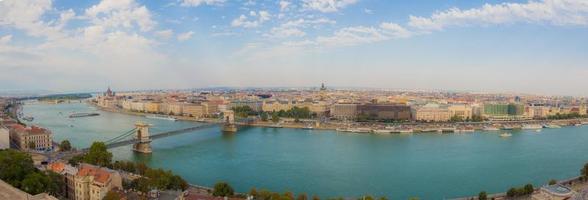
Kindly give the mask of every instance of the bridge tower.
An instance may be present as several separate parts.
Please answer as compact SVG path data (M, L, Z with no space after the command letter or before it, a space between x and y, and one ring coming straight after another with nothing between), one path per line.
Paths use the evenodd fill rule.
M137 122L135 125L137 130L135 135L135 139L138 141L133 145L133 151L140 153L148 154L152 153L152 150L150 145L151 141L151 140L149 132L149 126L151 125L141 122Z
M235 124L234 115L234 111L230 110L223 112L223 123L224 123L221 129L223 133L236 133L237 131L237 127Z

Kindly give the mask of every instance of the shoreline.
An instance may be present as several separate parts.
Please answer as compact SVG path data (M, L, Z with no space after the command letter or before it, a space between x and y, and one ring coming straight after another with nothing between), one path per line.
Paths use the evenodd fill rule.
M426 133L432 133L436 132L443 133L466 133L476 131L489 131L491 132L517 130L539 130L547 127L525 129L524 125L532 124L537 125L555 125L563 127L566 126L579 126L588 124L588 118L576 118L574 119L544 120L497 121L469 122L402 122L394 123L372 122L354 122L348 123L338 122L334 122L323 123L318 126L310 126L307 124L315 124L317 120L302 120L302 122L285 122L275 123L267 121L267 122L256 120L251 123L236 123L237 125L254 127L277 128L305 129L306 130L328 130L340 132L344 132L368 134L378 134L382 135L387 134ZM108 108L99 106L89 101L84 102L102 111L145 117L151 115L158 115L156 114L129 111L118 108ZM161 115L175 118L175 120L205 123L222 123L220 119L202 118L196 118L184 116L179 116ZM391 125L407 131L397 130L391 130L385 133L378 133L377 130L385 130L384 126L389 126ZM496 130L485 130L486 127L501 127L510 127L507 129L500 128ZM292 119L287 120L292 121Z

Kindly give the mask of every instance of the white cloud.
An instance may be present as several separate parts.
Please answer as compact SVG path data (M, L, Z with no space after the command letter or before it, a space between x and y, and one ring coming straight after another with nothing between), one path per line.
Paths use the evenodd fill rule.
M169 29L167 29L165 30L157 31L155 34L159 37L163 39L170 39L173 35L173 31Z
M272 28L269 33L263 35L272 38L277 38L298 37L302 37L307 34L301 29L305 28L312 27L316 28L321 25L326 24L335 24L336 22L327 18L309 19L300 18L300 19L288 21L284 23L277 27Z
M412 33L399 25L392 23L382 23L377 27L355 26L342 28L336 31L330 36L321 36L317 37L313 40L309 40L289 42L285 42L284 45L299 46L330 47L352 46L389 40L410 37Z
M202 5L221 5L226 1L224 0L182 0L182 1L181 5L184 6L189 7L187 6L196 7Z
M349 5L355 4L359 0L303 0L303 7L307 9L313 10L317 10L321 12L335 12Z
M25 31L27 35L38 37L44 36L50 38L57 38L62 36L60 33L60 27L56 26L52 26L48 23L42 20L43 15L52 8L52 0L6 0L1 2L0 3L0 26L8 26Z
M250 19L244 15L240 15L239 17L235 19L231 22L231 26L235 27L254 28L255 28L261 25L265 22L269 20L270 20L271 15L269 12L265 11L261 11L257 12L253 11L250 11L249 16L254 19Z
M463 10L455 8L435 13L429 17L424 17L410 16L409 26L426 31L437 30L441 30L449 26L489 25L520 23L542 23L556 25L588 25L588 1L582 0L545 0L543 1L530 1L527 3L505 3L493 5L487 4L479 8Z
M288 8L291 4L291 2L282 0L280 2L279 0L280 11L282 12L288 9Z
M12 35L6 35L1 37L0 38L0 44L5 44L9 43L12 39Z
M139 27L141 31L148 31L152 30L156 23L152 20L150 11L145 6L141 6L133 0L102 0L100 3L89 8L85 12L86 16L96 24L111 28L131 28L135 25Z
M194 33L193 31L188 31L190 32L186 32L184 33L178 34L177 39L179 41L185 41L190 39Z
M374 14L373 10L365 8L364 11L364 13L372 15L370 14Z

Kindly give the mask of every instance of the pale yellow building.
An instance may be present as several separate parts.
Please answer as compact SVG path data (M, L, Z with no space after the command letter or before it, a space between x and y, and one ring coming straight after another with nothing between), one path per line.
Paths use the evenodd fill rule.
M193 117L200 118L206 115L207 111L207 107L204 105L199 104L187 103L188 104L184 104L182 110L183 108L183 114L187 116Z
M452 116L452 112L448 109L448 107L437 105L439 104L427 104L427 105L420 107L414 108L413 111L413 119L418 121L439 122L443 122L448 121L450 120Z
M456 104L448 106L448 110L450 111L450 115L451 117L455 116L459 117L464 120L473 118L472 117L472 108L470 105L464 104Z
M151 113L159 113L161 110L160 111L161 103L159 102L145 102L144 107L144 112Z
M74 179L75 183L75 200L102 200L107 193L109 191L114 188L122 188L122 179L119 173L115 171L106 168L102 168L95 166L87 164L80 164L78 171Z
M335 104L331 106L330 113L331 117L339 119L344 119L351 120L356 118L358 114L357 104Z
M19 124L15 124L10 127L10 139L17 145L19 149L26 150L30 150L32 145L35 147L31 150L49 150L53 148L52 139L52 134L49 130L35 126L29 127L25 127Z

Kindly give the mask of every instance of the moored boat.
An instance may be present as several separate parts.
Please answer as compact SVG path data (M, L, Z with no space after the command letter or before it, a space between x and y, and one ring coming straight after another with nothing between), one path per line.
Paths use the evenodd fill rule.
M74 114L70 114L69 117L70 118L88 117L94 116L98 116L101 114L97 113L72 113Z
M510 137L513 135L510 133L504 133L500 134L500 137Z
M173 117L166 116L156 115L147 115L146 118L155 119L167 120L172 121L176 121L177 119Z
M541 129L544 127L538 124L526 124L522 126L522 129L530 130Z

